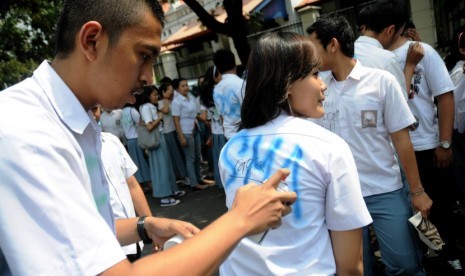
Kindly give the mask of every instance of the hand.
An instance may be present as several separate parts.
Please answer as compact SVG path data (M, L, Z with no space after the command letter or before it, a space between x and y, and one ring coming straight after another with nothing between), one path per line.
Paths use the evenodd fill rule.
M152 239L154 243L162 245L169 239L178 233L187 239L192 237L200 231L197 227L190 223L178 220L164 218L154 217L147 217L145 221L145 227L148 236Z
M443 169L447 168L451 165L452 161L452 149L445 149L441 147L437 147L435 150L434 155L434 165L438 168Z
M182 147L188 147L188 145L187 141L184 136L180 137L179 136L179 141Z
M406 37L407 37L414 41L421 41L421 39L417 31L415 30L417 29L410 28L406 30L408 31L407 32Z
M424 56L424 50L420 43L418 42L414 42L416 43L411 43L409 46L408 53L407 51L406 65L410 65L415 67L422 59Z
M281 218L291 212L290 206L296 199L296 193L292 192L278 192L276 189L281 181L283 181L291 172L287 169L280 169L269 179L261 185L250 183L242 187L236 192L236 197L229 212L237 214L239 223L244 223L248 230L247 235L260 233L270 228L278 227L281 223Z
M429 216L431 207L432 207L433 202L432 201L426 193L427 192L425 192L420 195L414 196L411 197L412 207L413 205L414 210L421 212L423 218L427 218Z

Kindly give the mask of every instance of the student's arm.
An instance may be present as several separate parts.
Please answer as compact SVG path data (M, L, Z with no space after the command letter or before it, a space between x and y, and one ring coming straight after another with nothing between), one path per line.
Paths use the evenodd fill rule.
M152 216L152 214L144 193L140 186L140 185L134 175L127 179L127 182L131 196L132 201L136 212L138 216Z
M296 196L295 192L276 192L276 186L289 175L289 170L281 169L262 185L249 184L240 188L236 194L235 200L230 210L199 233L180 244L165 251L145 257L132 264L125 260L111 267L101 274L104 275L210 275L215 271L241 239L246 236L262 232L271 227L276 227L280 225L282 216L290 213L291 209L284 203L296 201ZM165 223L161 225L154 222L153 226L158 228L161 233L166 232L173 234L172 227ZM156 238L153 230L148 228L148 234L152 239ZM182 230L188 236L189 229L178 229L174 232Z
M331 241L336 265L336 273L338 276L353 275L363 275L363 263L362 259L363 255L362 244L363 243L362 236L362 228L352 230L344 231L336 231L330 230Z
M411 197L411 201L414 209L421 212L423 217L427 218L429 214L430 209L432 205L432 201L426 193L420 191L424 191L420 178L417 165L416 158L414 153L413 146L410 139L409 133L407 127L396 132L390 134L393 144L396 150L401 164L405 172L407 180L409 185Z
M436 97L438 104L438 112L439 134L439 141L452 141L452 135L454 120L454 108L455 110L454 96L452 91L446 93ZM450 166L452 162L452 148L444 149L440 146L435 149L435 163L436 167L441 168L446 168Z
M163 99L158 103L162 102L162 107L160 109L161 112L165 114L168 114L169 112L170 107L170 103L168 99ZM160 107L160 104L159 105Z
M188 146L188 144L184 135L182 132L181 126L180 123L180 117L178 116L174 116L173 114L173 120L175 127L181 146L186 147Z
M424 55L424 50L420 43L419 42L415 42L415 43L410 44L407 55L404 70L405 81L407 90L407 95L408 97L411 89L411 80L414 74L414 70L415 70L417 64L420 62Z
M161 121L163 119L157 116L155 119L148 123L146 123L146 126L149 131L153 131L156 127L157 128Z

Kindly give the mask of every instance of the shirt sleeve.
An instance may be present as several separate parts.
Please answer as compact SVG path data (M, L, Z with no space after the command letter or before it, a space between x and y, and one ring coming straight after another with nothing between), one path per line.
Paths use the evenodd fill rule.
M147 104L145 104L141 106L141 117L145 124L152 122L153 120L152 111L151 113L150 106Z
M438 96L445 93L450 92L454 90L454 85L452 81L445 65L443 61L437 52L429 45L425 43L420 44L425 48L425 55L422 60L425 67L425 76L429 89L434 97Z
M139 123L141 116L140 118L140 114L135 108L131 108L130 110L131 118L134 124L136 125Z
M84 187L86 169L80 158L81 152L70 145L68 137L59 130L35 128L35 130L16 130L14 135L0 131L0 174L3 178L0 182L0 220L3 224L0 228L0 246L13 274L22 275L32 274L43 275L96 275L124 260L125 256L111 229L98 212L94 200L88 193Z
M172 103L171 108L172 116L180 116L181 114L181 102L177 100L174 100Z
M356 229L368 225L372 220L364 201L361 190L360 183L354 159L348 145L341 141L340 145L333 153L334 156L328 165L329 179L326 196L326 218L328 229L336 231L342 231Z
M380 92L384 100L384 118L386 127L389 133L393 133L409 126L415 122L415 118L411 112L407 102L404 98L402 94L403 92L398 82L390 75L385 75L380 79L381 83L380 86L381 90Z

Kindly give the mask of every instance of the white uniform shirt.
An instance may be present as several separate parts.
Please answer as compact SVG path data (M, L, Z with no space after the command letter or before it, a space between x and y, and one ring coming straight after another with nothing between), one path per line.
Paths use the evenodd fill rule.
M0 92L0 224L0 247L13 274L22 275L32 274L41 275L96 275L121 261L126 257L115 237L113 216L109 202L108 187L99 156L101 148L99 128L90 112L86 113L79 101L45 60L31 77L18 84Z
M403 67L399 66L396 56L391 52L384 49L380 42L376 39L366 36L360 36L355 42L354 46L355 50L355 54L354 58L360 61L364 66L369 67L385 70L391 73L395 77L399 84L402 90L402 94L407 101L407 94L406 90L405 77L403 73Z
M136 126L138 125L140 119L140 115L138 111L133 107L127 106L122 109L121 121L124 132L126 139L133 139L138 138Z
M223 117L224 136L229 139L236 134L238 129L238 125L241 120L241 107L243 100L243 94L242 87L245 81L234 74L223 74L220 82L215 86L213 94L215 105L219 114Z
M171 107L172 116L179 116L179 120L181 128L183 134L187 134L192 135L194 129L196 116L200 111L200 109L196 102L196 99L190 94L186 97L180 95L173 100Z
M172 116L171 107L171 102L170 105L168 114L162 113L163 121L163 133L168 133L172 132L176 130ZM158 106L160 110L164 107L165 102L162 100L161 99L158 103Z
M207 117L210 122L212 135L213 134L218 135L224 135L223 124L222 124L220 116L215 106L210 106L212 107L206 108L204 105L204 109L205 109L207 113Z
M130 177L134 175L137 170L136 166L130 157L123 145L117 137L110 133L102 132L101 134L102 146L102 160L107 178L108 178L110 183L109 188L111 205L115 218L118 219L134 218L136 215L132 199L127 181ZM136 244L123 246L123 249L126 255L131 254L137 254L137 249ZM143 243L139 242L140 248L143 248Z
M297 192L297 201L294 203L292 213L282 219L282 225L274 230L270 230L260 245L253 242L247 238L243 239L221 266L220 271L221 275L330 275L337 273L328 230L343 231L363 227L372 221L361 194L360 185L353 157L347 144L334 134L309 121L282 114L265 125L251 129L241 130L225 145L220 155L219 166L222 181L225 185L227 208L231 208L237 189L250 182L260 183L271 176L279 168L290 168L291 174L285 181L290 190Z
M120 109L116 109L109 112L102 110L100 120L100 124L102 128L102 131L109 132L113 134L123 141L125 140L124 132L121 120L122 118L122 110Z
M429 45L425 43L420 43L424 50L424 56L421 61L417 64L412 81L413 89L415 93L413 97L408 100L408 104L418 124L416 130L410 132L411 140L415 151L421 151L436 148L439 144L439 130L437 114L437 109L434 103L434 97L438 96L451 91L455 88L443 61L437 52ZM409 45L410 41L393 51L398 59L400 66L404 68Z
M363 197L394 191L402 187L399 167L391 141L390 134L409 126L415 121L403 96L399 84L391 74L383 70L364 67L358 61L346 80L340 83L335 80L332 74L323 79L328 88L325 92L326 99L323 103L326 113L323 118L314 121L343 138L349 145L356 161L361 184Z
M459 60L456 65L451 71L451 78L455 86L454 92L455 108L455 112L454 129L457 129L459 133L465 133L465 76L463 68L465 62L463 60Z
M140 113L141 117L145 124L149 123L157 119L158 119L158 115L156 106L155 106L151 103L146 103L140 106ZM157 127L158 131L161 131L161 125L160 123Z

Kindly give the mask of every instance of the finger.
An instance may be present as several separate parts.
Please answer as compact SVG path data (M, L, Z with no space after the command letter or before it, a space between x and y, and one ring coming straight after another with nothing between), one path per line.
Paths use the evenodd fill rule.
M279 193L277 196L279 200L289 206L290 206L295 202L297 198L297 194L294 192L279 192Z
M264 187L262 188L269 188L276 189L281 181L284 181L290 173L290 170L288 169L281 168L275 173L266 181L264 183L262 186Z
M282 213L282 216L285 216L291 213L292 212L292 208L290 206L286 205L285 206L285 207Z

